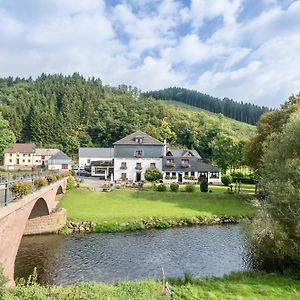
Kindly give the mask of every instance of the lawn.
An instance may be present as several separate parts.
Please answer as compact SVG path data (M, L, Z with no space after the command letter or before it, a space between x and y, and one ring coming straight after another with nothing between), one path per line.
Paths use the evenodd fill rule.
M244 216L254 214L255 210L248 202L246 196L232 194L228 194L226 188L222 187L210 187L213 193L202 193L198 191L194 193L181 192L161 192L149 190L139 190L117 189L107 193L101 192L95 192L85 188L80 188L74 189L66 193L59 205L67 210L67 215L69 220L75 221L112 222L119 222L130 221L146 217L169 217L180 218L185 217L221 215L234 216Z
M174 299L199 300L204 299L225 300L234 299L247 300L253 300L300 299L300 280L292 277L275 274L238 273L224 278L201 279L188 283L171 282L171 288L174 294ZM18 285L12 289L5 289L2 294L2 300L19 299L27 300L36 299L55 299L59 300L76 299L87 300L92 299L129 300L147 300L170 299L163 295L161 283L152 279L147 281L140 281L122 282L114 284L88 283L81 283L76 285L64 286L55 286L43 287L36 284L30 285Z

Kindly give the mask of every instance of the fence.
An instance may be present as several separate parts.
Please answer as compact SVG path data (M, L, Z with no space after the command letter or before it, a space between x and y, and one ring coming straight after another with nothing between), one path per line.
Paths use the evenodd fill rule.
M36 192L37 188L34 184L35 179L38 178L46 178L46 176L50 175L54 175L58 172L53 172L45 171L43 172L28 173L20 174L0 174L0 207L2 206L6 206L10 203L18 200L22 197L21 196L11 191L11 185L16 182L22 181L25 182L29 182L31 185L31 193Z

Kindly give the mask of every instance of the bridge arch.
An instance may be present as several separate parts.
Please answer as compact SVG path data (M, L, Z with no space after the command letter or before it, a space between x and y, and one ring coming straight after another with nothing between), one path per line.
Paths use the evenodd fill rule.
M64 194L64 191L62 186L60 185L57 190L56 192L56 196Z
M44 198L39 198L35 203L32 209L28 219L32 219L43 216L48 215L49 215L49 209L47 204Z
M22 237L29 223L42 221L47 220L53 216L51 213L57 205L56 193L65 192L66 186L67 178L64 178L59 181L45 187L33 193L28 195L16 202L11 203L4 209L0 207L0 263L3 267L4 275L9 278L9 285L14 285L14 272L15 260ZM64 219L58 226L62 225L61 227L65 224L66 218L65 211L60 212Z

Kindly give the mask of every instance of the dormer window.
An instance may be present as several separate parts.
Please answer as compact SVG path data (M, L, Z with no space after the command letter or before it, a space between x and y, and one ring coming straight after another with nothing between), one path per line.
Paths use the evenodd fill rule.
M181 162L181 167L186 168L190 167L189 160L187 159L182 159Z
M143 143L143 137L135 137L134 139L136 143L141 144Z
M169 167L174 167L175 166L174 159L167 159L166 162L166 166Z

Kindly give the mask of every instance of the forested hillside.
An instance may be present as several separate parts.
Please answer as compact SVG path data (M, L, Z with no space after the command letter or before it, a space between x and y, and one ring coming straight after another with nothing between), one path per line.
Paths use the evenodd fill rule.
M76 154L79 146L112 146L113 142L136 130L142 130L161 140L165 139L174 146L180 146L197 149L205 160L213 160L213 142L219 141L219 146L226 151L226 143L223 138L227 139L228 146L235 147L236 151L231 148L230 152L234 156L230 165L241 164L241 147L249 137L254 134L255 127L227 119L221 115L209 114L202 111L196 111L165 104L140 94L136 88L131 88L123 85L116 88L102 85L101 79L86 79L75 72L73 76L51 75L41 75L37 80L13 78L0 79L0 110L4 118L8 120L18 142L34 142L37 146L59 147L69 154Z
M156 99L168 100L172 100L187 104L215 113L222 113L223 115L239 121L255 125L259 119L261 115L270 110L266 107L262 107L249 103L237 102L227 98L225 98L222 100L200 92L176 87L172 87L165 89L156 91L152 91L145 93L145 96L151 96Z

